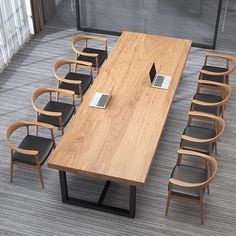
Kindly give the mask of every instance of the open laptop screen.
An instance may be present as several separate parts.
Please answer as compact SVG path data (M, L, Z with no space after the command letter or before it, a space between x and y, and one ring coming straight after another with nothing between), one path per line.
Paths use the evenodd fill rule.
M150 78L151 82L152 83L153 83L154 77L155 79L156 71L155 65L154 62L149 73Z

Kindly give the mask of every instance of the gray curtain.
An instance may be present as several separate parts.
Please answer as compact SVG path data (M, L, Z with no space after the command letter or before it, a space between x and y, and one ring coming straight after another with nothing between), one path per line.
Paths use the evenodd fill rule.
M44 22L45 24L43 9L43 5L42 0L31 0L31 4L33 19L34 29L34 33L36 34L40 32L43 28Z

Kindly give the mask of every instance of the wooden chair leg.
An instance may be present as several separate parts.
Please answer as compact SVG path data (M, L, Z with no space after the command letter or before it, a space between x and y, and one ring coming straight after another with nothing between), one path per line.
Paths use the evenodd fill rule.
M37 166L37 171L39 175L42 188L44 189L44 183L42 174L41 170L41 166L39 166L41 165Z
M59 100L59 96L60 96L59 92L57 92L56 99L57 103ZM59 87L59 86L58 85L58 87Z
M36 136L38 136L39 127L37 126L36 125L35 130Z
M203 197L203 193L201 190L200 199L200 208L201 222L202 226L204 223L204 208Z
M80 96L80 103L84 102L83 101L83 95L82 94L78 95Z
M212 143L210 143L209 148L209 155L212 156L213 156L213 147Z
M210 194L210 188L208 184L207 187L207 193Z
M171 196L171 185L169 188L167 200L166 209L165 215L168 216L168 212L170 204Z
M11 184L13 181L13 164L14 166L13 158L11 158L10 167L10 176Z
M217 142L215 142L214 146L215 150L215 154L217 154Z
M182 155L178 154L177 160L176 164L179 165L181 164L182 160Z

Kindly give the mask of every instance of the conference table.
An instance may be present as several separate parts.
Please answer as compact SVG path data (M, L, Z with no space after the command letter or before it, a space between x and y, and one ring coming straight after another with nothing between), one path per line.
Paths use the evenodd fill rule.
M48 166L59 171L62 201L66 203L97 210L135 218L136 200L136 188L145 186L151 165L176 91L191 47L192 42L188 40L133 32L123 32L119 38L108 59L93 84L61 139L48 162ZM66 172L106 180L105 185L97 202L90 201L69 197ZM104 204L104 200L112 182L129 185L129 207L126 209ZM167 90L151 87L149 72L154 62L156 66L157 73L173 77ZM112 96L105 110L88 106L96 92L111 93Z

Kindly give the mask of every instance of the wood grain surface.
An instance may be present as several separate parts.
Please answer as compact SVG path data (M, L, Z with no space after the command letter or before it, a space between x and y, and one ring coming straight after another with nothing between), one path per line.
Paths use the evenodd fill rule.
M49 167L61 170L77 172L83 175L96 177L129 184L137 186L144 186L154 154L162 133L163 128L185 64L191 45L191 41L158 36L127 32L123 32L104 67L98 76L88 95L78 110L76 115L64 137L60 141L54 153L47 163ZM173 76L168 90L156 89L152 88L149 77L149 71L153 62L155 62L158 73ZM106 109L105 110L95 109L88 106L95 93L96 92L112 92L112 97Z

